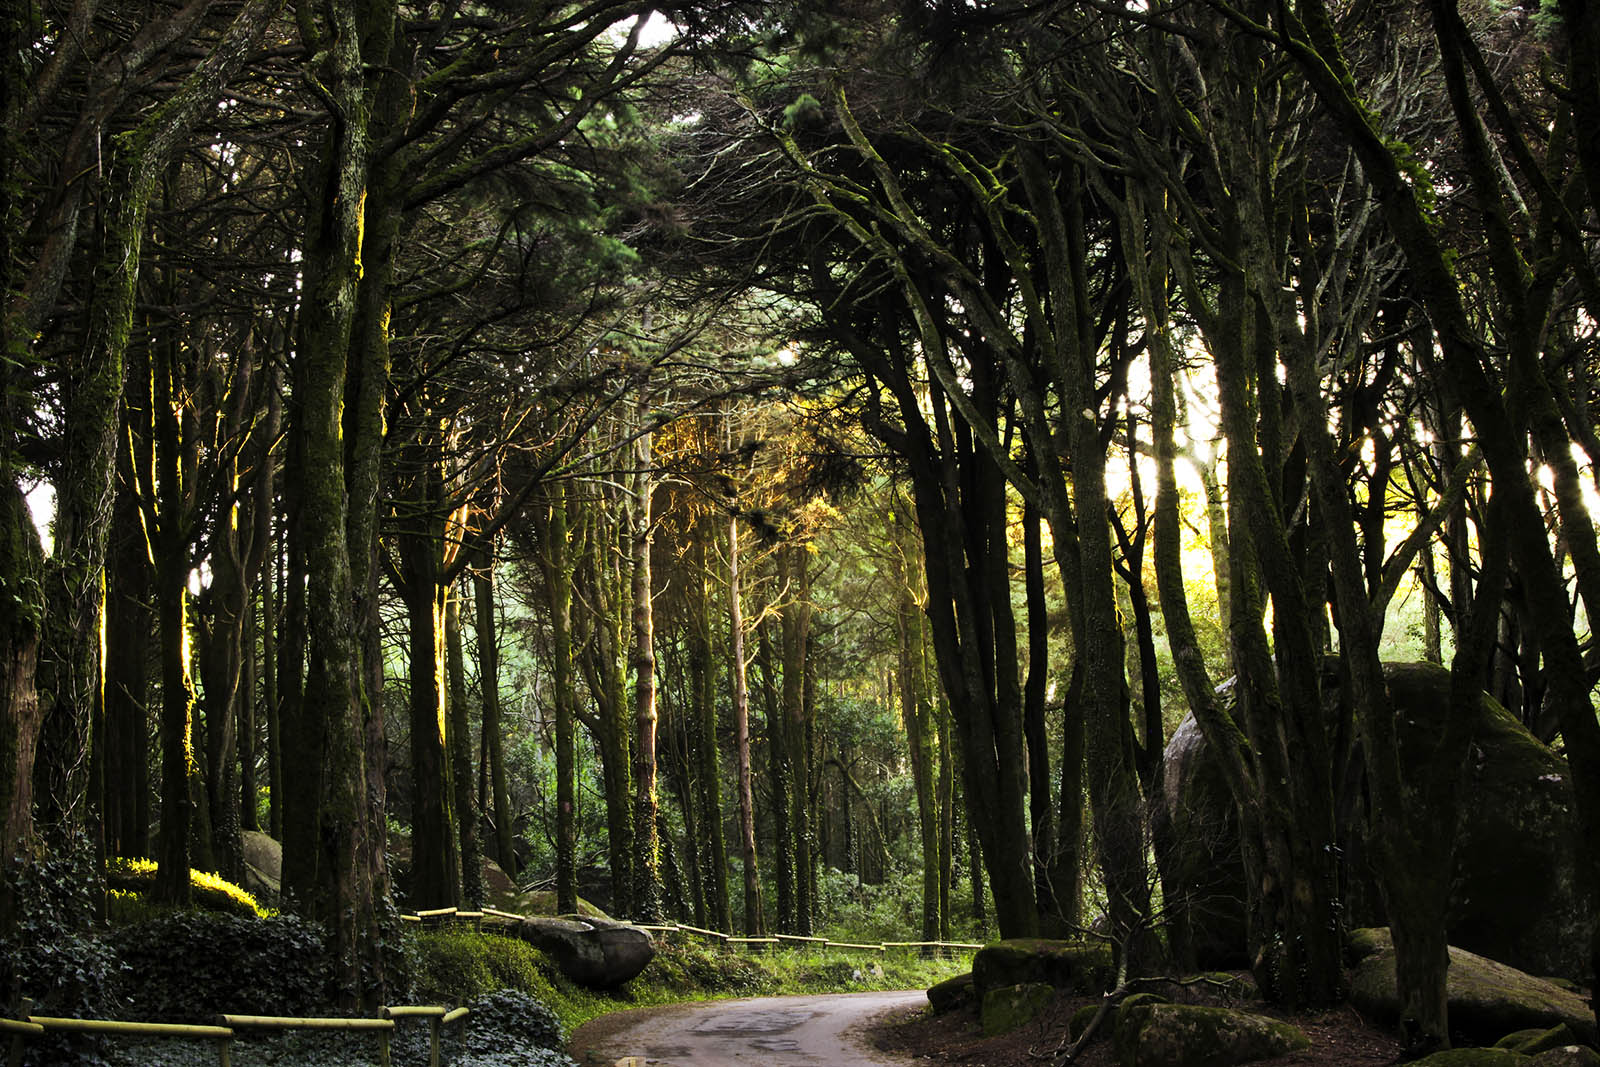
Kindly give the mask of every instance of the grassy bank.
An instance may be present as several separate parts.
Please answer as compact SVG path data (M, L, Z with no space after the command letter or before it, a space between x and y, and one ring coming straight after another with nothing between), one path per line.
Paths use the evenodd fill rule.
M416 935L416 998L454 1003L505 987L530 994L552 1008L568 1032L592 1018L615 1011L687 1000L767 995L923 988L969 969L971 960L926 960L909 951L882 954L841 950L781 950L768 955L750 955L667 942L640 975L617 991L590 991L567 980L546 957L524 941L465 930L434 930Z

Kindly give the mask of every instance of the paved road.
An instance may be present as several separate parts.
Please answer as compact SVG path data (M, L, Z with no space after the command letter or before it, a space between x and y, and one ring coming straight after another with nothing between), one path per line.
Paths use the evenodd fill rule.
M899 1067L910 1062L873 1049L857 1031L865 1021L892 1010L927 1005L924 990L899 992L759 998L680 1004L607 1016L580 1027L570 1042L571 1055L583 1067L608 1066L637 1056L629 1067L848 1067L855 1065Z

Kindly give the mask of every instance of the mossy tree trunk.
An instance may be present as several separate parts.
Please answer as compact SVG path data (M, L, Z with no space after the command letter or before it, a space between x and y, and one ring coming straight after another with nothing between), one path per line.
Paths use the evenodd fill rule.
M811 936L816 912L812 890L813 844L809 791L810 768L805 695L805 684L812 613L809 578L809 548L803 544L780 547L778 557L781 604L779 611L781 670L781 739L783 747L788 825L793 857L794 931L801 936Z
M734 511L727 517L727 588L730 642L729 651L732 679L741 858L743 866L743 907L745 936L764 937L765 931L756 839L754 794L751 755L749 687L747 676L746 639L740 568L739 515Z
M495 558L493 539L487 539L477 550L473 578L480 693L482 704L482 746L480 782L487 780L495 832L495 859L507 874L515 878L518 872L504 752L499 680L500 660L496 605Z
M336 983L342 1006L352 1009L383 995L384 981L376 918L384 888L379 860L384 832L381 794L373 793L372 723L382 721L373 701L364 631L369 621L358 600L371 556L352 557L352 528L360 529L375 499L351 481L382 441L364 406L349 403L351 379L366 371L356 333L372 135L365 69L388 58L394 11L382 4L368 7L338 0L322 10L301 10L300 26L308 51L319 58L314 74L334 114L312 175L312 208L307 224L290 421L292 548L289 587L305 586L303 616L291 609L291 627L305 625L304 681L297 700L286 700L284 726L284 892L291 909L328 925ZM376 544L362 537L356 547Z

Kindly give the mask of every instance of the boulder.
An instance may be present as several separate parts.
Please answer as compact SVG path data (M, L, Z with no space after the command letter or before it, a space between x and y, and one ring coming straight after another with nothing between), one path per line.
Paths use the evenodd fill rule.
M1586 1044L1595 1041L1595 1020L1588 1003L1579 996L1503 964L1456 947L1451 947L1447 986L1451 1030L1470 1041L1487 1045L1512 1032L1536 1027L1545 1029L1564 1024ZM1391 1024L1398 1021L1399 1009L1394 952L1386 931L1361 931L1356 937L1375 948L1357 963L1351 979L1350 997L1352 1004L1365 1014Z
M1548 1050L1578 1045L1582 1040L1573 1029L1565 1024L1550 1028L1533 1028L1521 1030L1506 1036L1495 1042L1494 1047L1517 1052L1531 1057Z
M1412 1067L1526 1067L1530 1060L1522 1054L1495 1048L1462 1048L1438 1052L1412 1062Z
M976 1001L973 976L971 972L967 972L936 984L928 989L927 995L934 1014L943 1014L964 1008Z
M1134 1004L1126 1003L1118 1010L1115 1029L1116 1062L1123 1067L1227 1067L1269 1058L1311 1046L1307 1035L1291 1024L1234 1009L1146 1002Z
M1587 947L1594 922L1585 905L1587 891L1577 862L1576 817L1567 764L1493 699L1484 694L1462 777L1456 839L1456 868L1446 917L1450 943L1532 973L1589 981ZM1245 966L1244 882L1234 808L1220 772L1192 715L1182 722L1166 748L1165 797L1177 845L1169 863L1173 884L1183 886L1182 902L1201 967ZM1427 663L1392 663L1384 668L1397 716L1403 764L1426 759L1449 711L1449 671ZM1365 839L1364 768L1358 748L1340 787L1338 815L1348 880L1344 914L1350 926L1381 926L1387 922ZM1324 683L1332 705L1339 699L1337 687Z
M984 994L981 1007L981 1022L984 1036L992 1037L1011 1032L1036 1019L1055 998L1056 991L1053 986L1043 983L1026 983L989 990Z
M524 919L516 928L519 936L550 956L565 975L578 984L597 989L613 988L635 977L655 956L655 945L649 933L634 926L595 917L568 916L563 918L532 917Z
M972 971L975 989L980 997L993 989L1030 983L1041 983L1083 995L1094 995L1109 991L1116 977L1110 950L1107 946L1080 942L1028 938L1003 940L986 945L975 956Z
M1600 1053L1589 1047L1581 1045L1569 1045L1548 1049L1530 1057L1526 1067L1600 1067Z
M282 857L282 844L264 832L245 830L241 834L245 867L242 882L243 888L263 903L276 905L281 897Z
M1170 1002L1155 993L1135 993L1122 999L1120 1003L1093 1003L1082 1006L1071 1017L1068 1024L1068 1038L1076 1042L1094 1022L1095 1017L1104 1007L1105 1015L1099 1024L1095 1040L1115 1032L1115 1022L1119 1008L1123 1005L1134 1007L1142 1003L1157 1004Z
M491 905L505 911L528 916L559 916L556 892L549 890L537 890L529 889L502 896L503 903ZM582 918L593 918L610 919L606 912L581 896L577 898L577 915Z

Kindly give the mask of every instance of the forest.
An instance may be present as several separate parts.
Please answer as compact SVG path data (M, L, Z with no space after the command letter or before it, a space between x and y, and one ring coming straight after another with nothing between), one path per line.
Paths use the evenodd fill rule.
M1341 1001L1343 932L1380 916L1393 932L1408 1047L1446 1044L1446 943L1465 864L1524 880L1513 856L1463 834L1491 711L1559 767L1572 977L1592 978L1600 961L1600 656L1589 621L1599 606L1600 6L1590 0L845 0L802 3L491 0L4 0L0 221L4 346L0 377L0 938L27 907L19 871L70 849L156 861L155 899L187 904L191 868L241 879L245 833L282 841L282 906L328 929L345 1004L380 1004L398 912L481 903L488 860L513 881L644 922L670 916L725 932L897 930L907 939L1096 936L1130 975L1238 958L1272 1000L1293 1008Z

